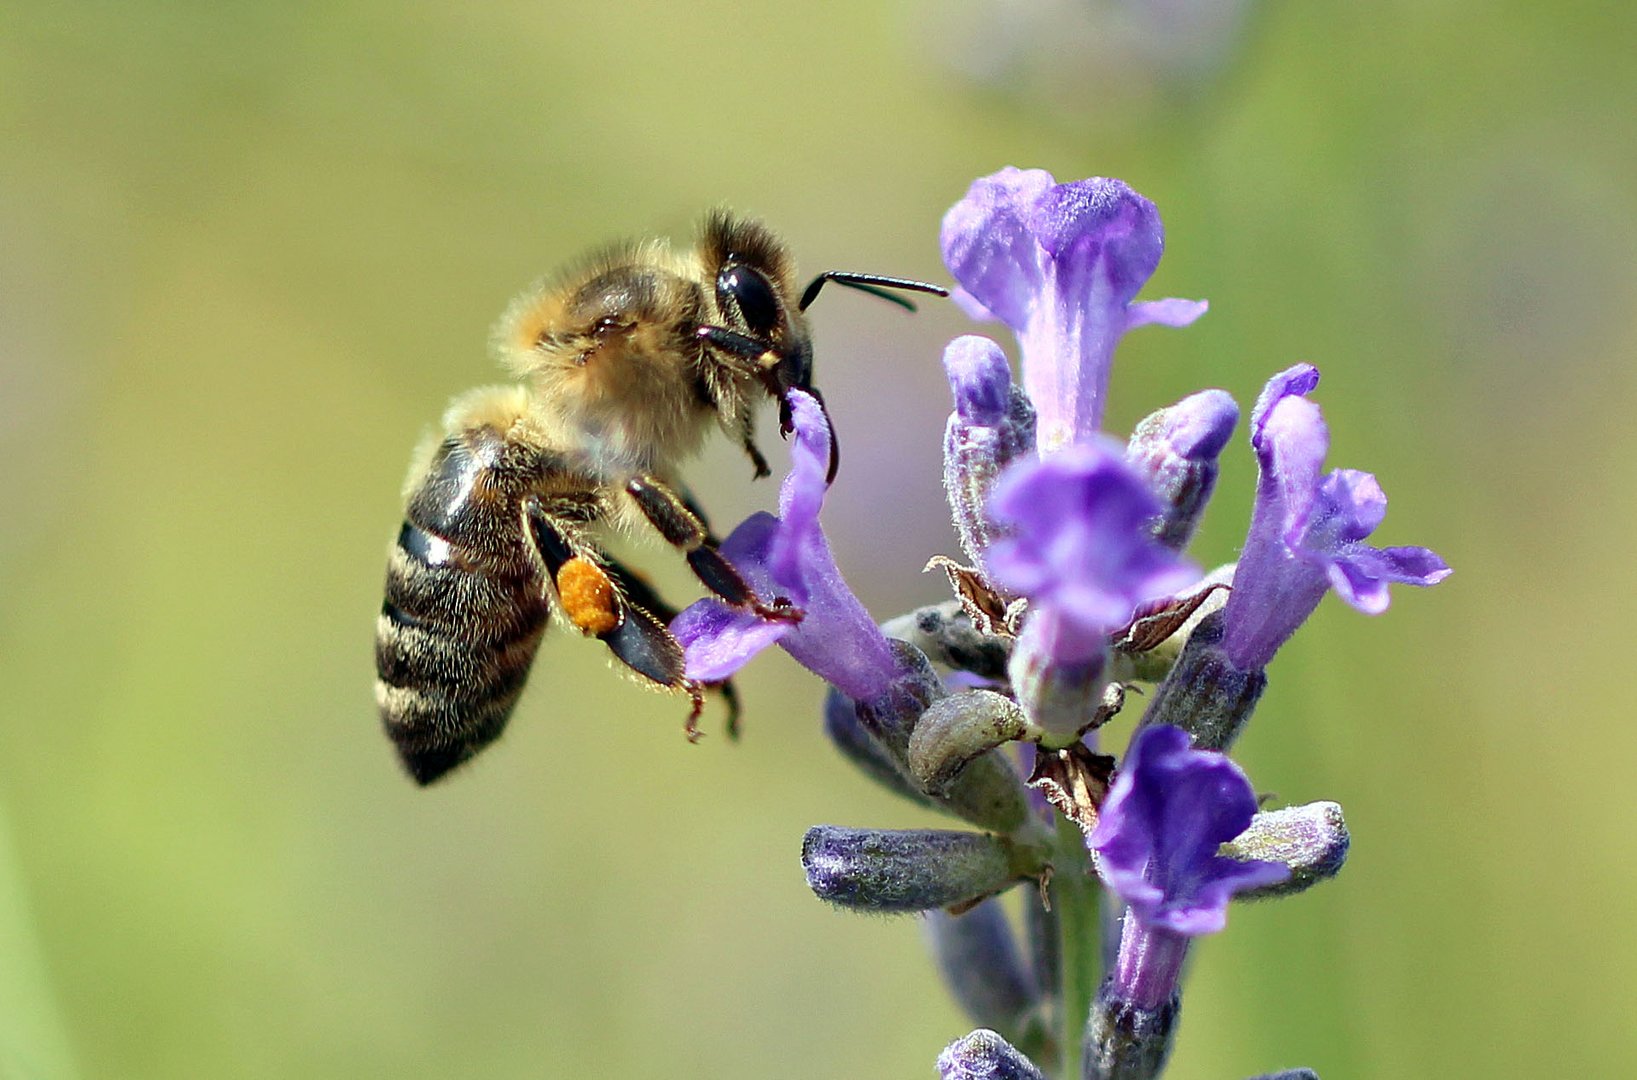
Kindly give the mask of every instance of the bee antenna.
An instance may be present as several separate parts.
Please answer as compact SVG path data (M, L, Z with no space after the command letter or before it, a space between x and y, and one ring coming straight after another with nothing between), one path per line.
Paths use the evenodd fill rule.
M913 301L897 295L889 290L913 291L944 297L949 295L948 290L938 285L911 279L843 271L827 271L814 278L804 291L797 309L804 312L815 300L825 283L831 281L881 298L913 312L917 310Z

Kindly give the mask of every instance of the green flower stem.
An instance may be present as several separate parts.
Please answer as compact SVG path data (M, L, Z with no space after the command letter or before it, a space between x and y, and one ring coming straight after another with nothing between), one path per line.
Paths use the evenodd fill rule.
M1079 1077L1082 1042L1091 1006L1101 980L1101 930L1100 909L1101 891L1085 845L1085 836L1077 825L1059 814L1056 825L1056 852L1049 892L1060 934L1061 991L1060 1018L1062 1061L1059 1075L1066 1079Z

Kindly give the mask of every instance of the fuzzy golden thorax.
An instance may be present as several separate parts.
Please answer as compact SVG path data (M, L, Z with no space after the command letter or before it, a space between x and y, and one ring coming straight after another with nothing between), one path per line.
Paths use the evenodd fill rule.
M718 414L717 380L695 331L708 312L708 300L685 264L662 245L651 243L605 253L559 281L530 290L513 303L495 331L496 348L505 364L530 380L535 418L550 440L565 442L610 471L651 468L694 452Z

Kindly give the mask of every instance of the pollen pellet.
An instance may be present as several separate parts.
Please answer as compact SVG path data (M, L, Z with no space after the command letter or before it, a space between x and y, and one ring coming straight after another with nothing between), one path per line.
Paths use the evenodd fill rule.
M582 557L574 557L565 562L559 571L556 580L558 593L564 612L572 623L583 632L592 635L601 635L616 629L620 623L613 586L607 574L592 562Z

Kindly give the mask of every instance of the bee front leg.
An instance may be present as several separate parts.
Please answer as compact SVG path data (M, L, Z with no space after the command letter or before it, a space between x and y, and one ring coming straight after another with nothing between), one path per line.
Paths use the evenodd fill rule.
M765 604L735 567L723 557L701 518L689 508L684 498L654 476L644 474L633 478L625 487L644 515L667 541L684 552L689 566L704 585L731 605L750 609L763 618L792 622L800 620L801 612L787 598L777 597Z

